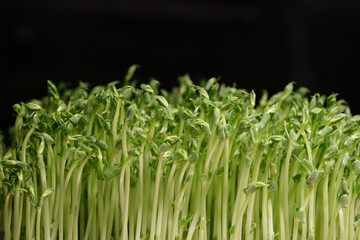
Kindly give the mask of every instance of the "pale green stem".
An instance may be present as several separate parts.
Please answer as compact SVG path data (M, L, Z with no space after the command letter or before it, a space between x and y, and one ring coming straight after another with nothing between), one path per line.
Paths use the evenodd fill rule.
M288 149L285 161L284 169L283 188L283 192L282 209L281 213L283 214L283 218L282 222L280 226L282 228L282 224L284 224L284 229L282 229L281 233L280 237L282 240L289 239L290 235L289 226L289 208L288 204L289 192L288 185L290 180L289 177L289 170L290 160L293 148L294 147L292 143L290 143L289 149Z
M4 220L4 240L10 240L11 236L11 231L10 227L11 221L11 216L9 212L9 207L10 195L11 197L10 193L8 193L5 200L4 209L4 216L3 214Z
M175 238L176 231L178 226L179 216L180 209L180 205L182 202L187 185L188 184L185 184L178 197L177 200L175 207L175 209L173 217L171 232L171 236L169 240L174 240Z
M339 231L340 239L341 240L345 240L347 239L345 234L344 219L344 215L343 210L344 209L340 208L339 213L339 225L340 233Z
M324 215L323 222L323 230L322 228L324 239L327 239L328 234L329 230L329 211L328 194L328 174L326 174L323 184L323 217Z
M68 239L71 239L73 235L73 230L74 224L73 224L76 219L75 220L76 215L75 213L76 209L78 206L77 201L79 198L78 193L79 195L79 188L83 169L88 160L91 156L92 155L88 155L83 161L80 166L78 170L78 174L76 180L75 190L73 200L72 205L69 222L68 237Z
M44 223L44 229L45 239L50 239L50 223L49 210L48 201L45 201L43 206L44 208L44 219L43 217ZM41 181L42 187L42 189L43 193L46 189L47 191L47 183L46 178L45 167L43 166L40 170Z
M141 153L141 154L139 157L139 196L138 203L139 203L137 211L138 211L137 217L136 230L135 238L138 239L140 239L141 229L142 218L143 208L143 201L144 195L143 197L144 191L144 157L143 153ZM145 140L141 147L142 152L144 152Z
M228 209L228 188L229 190L228 183L229 161L229 139L227 139L225 144L224 161L224 170L223 181L222 206L222 211L221 209L222 217L222 240L227 240L228 234L228 215L227 217Z
M267 205L268 213L268 232L269 230L268 239L270 240L274 239L273 217L273 213L272 209L273 209L271 200L269 197L268 202L268 207Z
M174 184L173 181L174 174L178 164L174 163L170 171L168 181L166 185L164 207L161 223L160 222L156 223L161 226L161 239L165 239L166 231L167 224L168 212L170 205L170 191ZM159 232L158 230L157 235L160 236L160 231Z
M154 193L154 200L152 208L151 222L150 235L150 239L154 239L155 234L156 220L157 213L158 207L159 190L160 180L161 180L163 163L162 163L164 155L164 153L161 153L159 159L156 172L155 186Z
M41 209L40 207L37 211L36 229L36 240L41 240Z

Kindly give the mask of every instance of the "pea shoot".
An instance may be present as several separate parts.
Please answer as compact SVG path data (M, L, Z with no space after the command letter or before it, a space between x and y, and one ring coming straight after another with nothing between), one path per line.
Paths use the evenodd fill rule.
M353 116L344 100L337 100L335 95L325 96L318 94L310 96L305 88L294 89L292 82L282 91L270 97L266 93L256 102L256 93L220 84L215 77L196 86L187 75L179 77L179 85L170 92L159 89L159 82L153 79L137 87L131 80L138 66L130 66L121 88L117 82L91 88L84 82L74 89L61 90L48 80L48 96L42 99L15 104L13 108L17 115L14 126L10 129L12 146L0 145L0 238L7 240L58 239L110 240L159 239L177 240L206 239L228 240L249 239L360 239L360 143L360 115ZM4 137L0 132L0 143Z

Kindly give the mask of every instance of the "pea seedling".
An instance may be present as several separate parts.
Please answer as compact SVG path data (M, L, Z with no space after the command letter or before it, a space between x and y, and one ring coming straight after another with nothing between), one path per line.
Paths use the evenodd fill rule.
M159 89L156 79L136 87L130 81L136 70L137 65L130 67L122 87L117 87L117 82L91 88L83 82L76 89L60 91L48 80L48 97L14 105L16 120L12 130L12 145L0 147L0 238L7 240L31 239L119 239L123 240L146 239L199 239L237 240L242 239L360 239L360 183L358 178L360 171L360 116L353 116L344 101L336 99L336 95L324 96L317 94L309 97L305 88L293 89L293 83L288 84L283 91L269 97L265 92L257 105L255 93L219 84L217 79L213 78L197 87L186 74L179 78L180 85L169 92Z

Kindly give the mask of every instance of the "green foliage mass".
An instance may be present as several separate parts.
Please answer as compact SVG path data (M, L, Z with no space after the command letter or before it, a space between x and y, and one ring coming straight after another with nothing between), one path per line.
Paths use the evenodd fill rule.
M353 116L344 101L336 99L336 95L324 96L317 94L310 96L305 88L294 90L292 82L282 91L268 98L266 91L257 102L255 93L220 84L213 78L196 86L187 75L179 77L180 84L170 92L159 90L159 82L154 80L136 87L130 81L138 66L132 66L126 75L124 85L119 88L116 82L92 88L83 83L73 90L58 89L52 82L48 81L48 97L14 105L17 116L12 132L13 138L11 147L0 146L0 238L7 240L32 239L120 239L124 240L145 239L199 239L231 239L360 239L360 182L358 177L360 172L360 116Z

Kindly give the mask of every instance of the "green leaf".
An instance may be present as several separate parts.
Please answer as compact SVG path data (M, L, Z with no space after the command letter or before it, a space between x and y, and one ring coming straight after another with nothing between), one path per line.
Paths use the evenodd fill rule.
M343 158L342 160L342 164L345 168L346 165L347 167L350 157L348 154L349 153L346 153Z
M73 135L68 137L69 140L72 141L81 141L85 139L86 138L82 135L78 134L77 135Z
M297 139L297 136L294 130L292 128L289 134L289 138L290 142L295 143Z
M34 111L39 110L41 109L41 106L37 104L33 103L28 103L27 102L26 107L31 110L36 110Z
M126 113L126 120L129 121L133 120L134 117L137 110L137 108L136 104L131 104L128 109Z
M328 135L333 131L333 127L332 126L328 126L326 127L325 127L319 131L318 130L318 135L322 137L324 137Z
M215 175L219 175L223 174L224 170L224 166L219 166L215 171Z
M301 209L296 209L295 214L295 218L294 216L295 220L296 220L300 223L305 224L306 222L306 215L304 210L300 208Z
M290 82L285 88L283 92L282 93L281 99L285 99L291 94L293 90L293 86L294 82Z
M344 146L348 147L354 144L360 137L360 133L356 133L346 139L344 143Z
M339 203L342 208L347 208L348 206L348 201L349 203L348 195L346 194L342 194L344 195L341 195L339 199Z
M46 132L42 133L42 135L44 139L47 144L51 144L55 142L54 141L52 137L46 133L44 133Z
M152 95L156 94L155 93L151 86L147 84L141 84L140 87L146 92Z
M189 170L185 178L185 182L188 182L193 178L194 174L195 174L193 170Z
M338 147L336 145L332 145L334 146L329 147L326 152L324 158L327 159L331 159L338 151Z
M27 167L29 165L26 163L21 161L13 160L1 160L0 163L4 168L12 168L23 169Z
M198 114L193 112L187 108L183 107L182 110L183 108L183 113L189 118L195 118L197 115Z
M312 187L324 174L322 171L314 170L308 175L308 176L306 180L306 183L308 187Z
M28 190L27 188L28 192L28 196L29 194L31 204L34 206L36 205L36 198L34 189L32 185L29 185Z
M346 118L346 115L344 114L338 114L336 115L330 119L330 121L333 125L334 124L341 121L345 116Z
M306 159L298 159L296 156L296 158L299 163L301 167L305 172L305 173L309 174L315 169L312 163Z
M169 105L166 99L162 96L156 96L156 99L159 104L164 107L167 108L169 107Z
M359 160L355 160L351 165L351 168L353 172L357 175L359 175L360 173L360 162Z
M171 145L167 142L162 143L159 147L159 151L161 152L165 152L168 151L171 147Z
M224 125L219 125L217 129L217 133L218 137L222 140L227 139L229 135L229 133Z
M252 222L251 225L250 232L254 232L252 231L256 230L256 226L257 226L255 222Z
M314 114L319 114L325 110L322 108L313 108L313 110L312 108L310 112Z
M344 178L341 184L341 187L344 192L349 193L349 184L348 183Z
M45 143L43 138L41 138L41 141L39 145L37 151L37 155L39 156L40 154L41 156L45 147Z
M98 140L100 141L96 141L95 145L98 147L99 147L100 150L105 151L109 148L108 147L107 143L102 140Z
M187 153L184 149L180 148L182 149L177 149L174 153L174 158L177 160L187 160L188 158Z
M18 104L14 104L12 108L13 108L14 111L18 114L20 114L22 110L23 106L22 108L22 105Z
M279 106L277 102L276 104L273 104L269 109L268 107L267 113L271 114L269 113L275 113L279 111Z
M209 181L211 176L211 174L207 173L209 174L203 174L199 175L200 182L205 183Z
M250 103L252 107L254 107L256 103L256 95L254 91L252 90L250 94Z
M125 86L122 91L121 94L121 98L124 99L130 99L135 91L135 89L131 86Z
M217 125L219 123L220 119L220 109L216 107L214 110L213 115L213 124Z
M48 188L50 189L45 190L42 194L39 200L39 201L36 206L37 209L41 208L46 198L50 196L54 191L52 188Z
M196 151L192 151L190 154L189 159L190 163L195 164L196 164L199 159L199 153Z
M356 115L352 117L351 120L351 121L356 122L360 121L360 115Z
M136 69L140 68L140 65L135 64L131 66L130 66L125 76L124 86L127 86L130 80L133 76L135 73Z
M254 182L249 184L244 190L245 194L249 195L250 194L254 193L257 190L264 187L268 187L270 185L263 182L257 181L259 182Z
M49 80L47 80L47 85L48 93L49 97L52 97L56 99L59 99L59 94L57 89L54 83Z
M165 137L164 141L170 143L172 145L178 142L179 140L180 142L180 138L178 136L174 135L173 136L169 136Z
M232 235L235 231L235 227L237 226L233 225L232 225L229 230L229 234Z
M279 135L274 135L270 137L271 140L280 141L284 141L287 139L283 136Z
M267 124L270 119L270 114L265 112L262 116L260 123L260 128L264 128Z
M268 191L271 192L276 192L277 190L277 186L275 182L276 181L270 180L268 184L269 184Z

